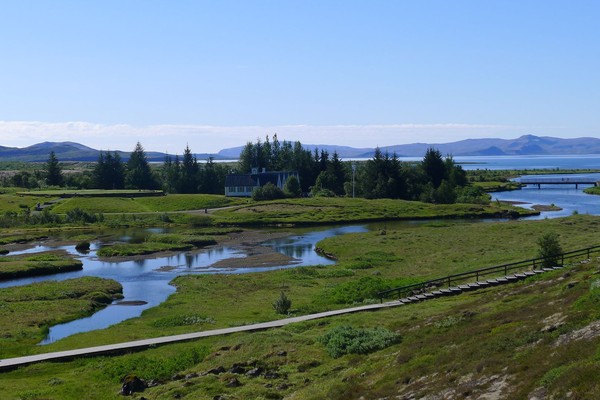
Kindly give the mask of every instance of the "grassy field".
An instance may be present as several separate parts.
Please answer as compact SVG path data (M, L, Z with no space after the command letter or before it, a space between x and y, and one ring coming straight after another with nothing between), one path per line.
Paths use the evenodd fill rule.
M17 192L18 195L25 196L31 196L60 197L117 197L121 196L132 197L159 196L163 195L163 190L117 190L95 189L53 189L51 190L30 190Z
M218 396L235 399L347 399L439 395L456 398L530 398L535 392L556 398L598 398L600 390L595 378L600 368L597 358L600 338L593 333L600 303L599 281L596 274L600 267L597 259L589 263L572 265L568 271L559 271L514 284L382 311L348 315L250 334L236 334L161 347L127 355L81 359L70 362L38 364L0 375L0 389L6 399L78 399L83 391L88 399L115 399L124 376L132 373L157 385L136 396L151 399L177 398L192 399L212 399ZM353 353L334 358L323 343L323 338L335 331L380 327L400 335L400 341L378 351ZM169 302L170 316L145 315L138 319L157 329L169 325L173 331L186 320L202 321L187 326L207 330L214 326L207 315L198 315L194 318L177 318L178 294ZM205 296L201 285L186 285L179 287ZM253 368L260 368L257 378L246 374Z
M174 398L209 399L222 395L240 399L271 398L316 399L379 398L413 393L416 397L447 392L447 397L477 397L486 393L503 393L499 398L526 398L537 389L561 399L570 390L575 398L596 398L600 391L593 378L600 369L596 355L600 349L600 337L580 332L595 332L592 325L600 316L599 261L594 261L512 285L378 312L357 314L292 325L286 328L250 334L238 334L151 349L133 354L36 365L0 375L0 391L10 398L76 399L83 389L93 399L114 399L124 376L130 373L159 383L142 394L148 399ZM307 267L240 275L198 275L178 277L173 283L178 291L161 305L145 311L141 316L100 331L77 334L40 349L17 340L15 346L20 353L46 352L280 319L271 305L283 290L292 301L292 316L374 301L374 293L385 287L535 257L538 237L546 232L557 232L565 251L597 244L600 217L581 215L561 219L489 223L450 221L434 221L415 224L381 223L377 230L326 239L318 245L340 261L333 267ZM342 332L380 327L401 336L401 342L386 343L382 350L334 357L322 339L336 332L342 342L348 338ZM262 374L254 379L243 372L262 367ZM225 372L203 374L221 366Z
M113 300L121 296L122 286L114 281L92 277L85 277L76 279L60 281L50 281L23 286L4 288L0 290L0 357L18 356L23 354L43 339L49 326L90 315Z
M35 208L37 203L43 203L49 199L45 197L40 195L32 196L21 196L14 193L4 193L0 195L0 214L3 214L7 212L23 212L23 210Z
M508 215L526 215L532 211L508 205L495 203L486 206L482 205L464 204L438 205L426 203L386 199L375 200L342 198L312 198L308 199L298 199L257 202L214 212L215 222L219 224L244 225L275 225L280 224L303 225L365 221L398 220L439 218L477 218Z
M63 252L47 252L33 255L26 255L8 256L0 257L0 280L6 280L32 276L47 275L52 275L58 273L78 270L82 269L82 262L77 260Z
M218 195L195 194L187 195L172 194L165 196L132 198L128 197L75 197L62 200L57 205L53 207L52 211L61 214L77 208L82 209L91 213L133 213L156 212L165 212L195 210L203 210L207 208L216 208L239 204L246 201Z

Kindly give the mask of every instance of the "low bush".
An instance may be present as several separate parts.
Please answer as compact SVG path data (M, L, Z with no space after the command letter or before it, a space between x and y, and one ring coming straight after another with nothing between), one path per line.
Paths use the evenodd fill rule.
M324 335L319 337L319 341L325 346L327 351L331 357L336 358L340 357L346 354L367 354L388 347L401 341L401 336L396 333L380 327L374 328L354 328L348 325L343 325L334 328Z
M272 305L274 310L279 314L287 314L289 311L291 307L292 303L290 299L286 296L284 292L281 292L279 297Z
M158 328L172 327L185 326L205 324L214 324L215 320L212 318L197 314L185 314L183 315L175 315L163 318L153 321L151 325Z

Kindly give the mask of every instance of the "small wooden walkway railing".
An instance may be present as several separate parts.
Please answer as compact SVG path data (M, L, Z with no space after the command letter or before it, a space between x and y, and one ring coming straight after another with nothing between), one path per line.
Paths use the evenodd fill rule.
M529 271L534 271L542 268L545 258L536 258L527 260L484 268L447 276L410 285L394 288L377 293L382 303L384 299L391 298L399 298L421 294L430 291L442 288L462 285L467 283L484 281L491 278L505 277L512 274ZM600 245L567 252L551 258L558 264L562 266L566 260L581 258L585 258L589 259L591 254L600 252Z

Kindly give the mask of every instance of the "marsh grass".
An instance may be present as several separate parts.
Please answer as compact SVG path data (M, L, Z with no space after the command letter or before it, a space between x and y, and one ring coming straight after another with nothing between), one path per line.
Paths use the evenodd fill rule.
M99 257L119 257L151 254L166 251L183 251L204 246L213 245L217 243L215 239L209 236L173 234L151 234L143 243L121 244L116 244L100 248L97 253Z
M66 252L58 252L52 251L33 255L5 256L0 258L0 280L4 280L43 275L47 275L78 270L82 269L83 265L81 261L74 258L66 254Z
M85 277L61 281L49 281L0 289L0 357L20 355L25 348L29 348L42 339L47 332L48 326L84 317L91 314L113 300L121 297L122 287L116 281L93 277Z

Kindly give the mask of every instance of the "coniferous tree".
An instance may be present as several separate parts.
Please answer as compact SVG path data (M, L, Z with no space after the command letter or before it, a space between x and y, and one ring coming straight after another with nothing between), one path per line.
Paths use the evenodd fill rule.
M50 186L63 186L64 179L60 165L54 151L51 151L48 160L46 164L46 168L44 172L46 184Z
M439 150L430 147L426 152L422 162L422 167L425 174L428 180L433 186L434 189L438 188L443 180L447 178L446 170L446 166Z
M199 175L200 169L196 157L192 153L189 147L190 146L186 146L183 156L181 166L181 171L179 188L178 193L197 193L199 189Z
M104 152L100 151L99 157L92 174L94 185L94 187L101 189L123 189L125 180L125 169L118 153L113 151L112 155L109 151Z
M136 146L127 163L126 176L126 185L127 187L141 190L156 189L157 185L151 170L144 150L140 142L137 142Z

